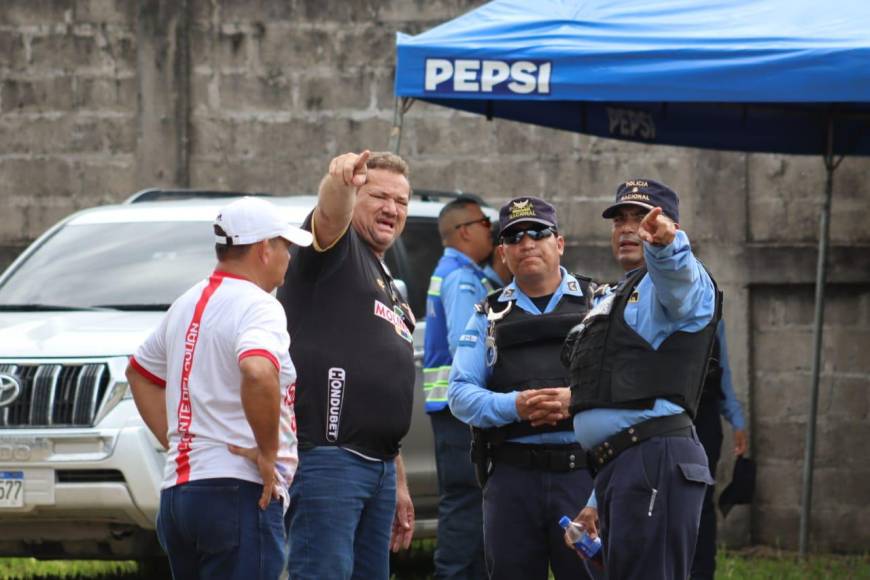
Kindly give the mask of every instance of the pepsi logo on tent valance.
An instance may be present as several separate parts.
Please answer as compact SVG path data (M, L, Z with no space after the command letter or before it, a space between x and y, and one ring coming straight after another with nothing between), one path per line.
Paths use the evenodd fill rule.
M550 80L552 72L552 61L538 60L511 60L443 58L425 58L424 92L441 94L458 93L463 94L474 93L511 95L529 95L534 94L545 95L550 93Z

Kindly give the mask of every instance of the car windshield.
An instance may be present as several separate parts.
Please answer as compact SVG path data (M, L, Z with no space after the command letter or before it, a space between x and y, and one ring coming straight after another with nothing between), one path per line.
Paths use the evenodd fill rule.
M45 309L86 308L101 307L137 309L164 309L192 285L209 274L215 266L212 228L209 222L167 221L163 222L110 223L66 225L45 241L11 275L0 288L0 309L14 306L37 305Z

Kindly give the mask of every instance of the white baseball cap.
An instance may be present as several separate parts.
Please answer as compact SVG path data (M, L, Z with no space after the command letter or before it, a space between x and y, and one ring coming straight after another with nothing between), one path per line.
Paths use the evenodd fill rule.
M293 225L282 218L279 208L273 204L261 198L246 196L229 204L221 209L213 223L225 232L226 236L215 235L215 239L218 244L231 246L252 244L265 240L281 237L298 246L308 246L314 241L311 233Z

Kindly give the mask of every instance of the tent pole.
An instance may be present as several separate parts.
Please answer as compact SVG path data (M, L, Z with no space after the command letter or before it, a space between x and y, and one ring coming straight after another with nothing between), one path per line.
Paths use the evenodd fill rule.
M826 182L825 195L820 218L820 226L815 293L815 306L813 330L813 351L810 402L807 424L800 523L799 550L801 558L807 556L810 524L817 417L824 315L824 300L829 240L830 218L834 171L839 163L834 163L833 154L833 116L829 116L828 122L826 154L824 160L826 168Z
M415 99L403 97L396 97L395 101L393 125L390 132L388 146L388 150L396 154L399 154L401 143L404 116L413 104Z

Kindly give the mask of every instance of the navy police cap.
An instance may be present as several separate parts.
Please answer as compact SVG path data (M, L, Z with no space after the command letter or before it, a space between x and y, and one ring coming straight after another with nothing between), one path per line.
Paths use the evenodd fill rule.
M506 230L515 224L523 222L530 222L537 223L557 229L556 209L546 201L537 197L525 196L513 199L501 207L499 214L499 235L503 234Z
M664 184L648 179L631 179L620 184L617 190L615 203L607 208L601 215L605 218L613 218L618 208L630 205L640 206L649 210L661 206L663 214L670 218L675 222L679 223L679 198L673 190Z

